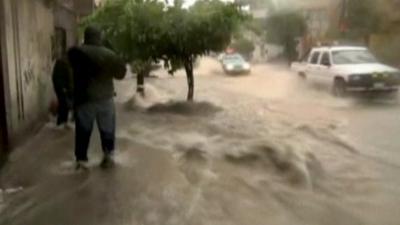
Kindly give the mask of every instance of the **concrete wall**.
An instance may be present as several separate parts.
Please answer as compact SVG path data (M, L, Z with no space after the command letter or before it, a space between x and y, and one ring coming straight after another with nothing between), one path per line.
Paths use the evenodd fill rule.
M67 5L59 4L57 4L54 8L54 23L55 27L57 27L64 28L66 32L67 36L67 47L69 47L73 46L77 44L78 31L77 28L78 28L77 19L76 13L74 12L74 8Z
M95 0L74 0L74 3L75 9L77 12L81 17L89 15L95 8L96 2L95 4Z
M3 70L5 78L7 118L9 134L12 138L23 132L48 111L48 107L52 94L51 76L52 64L52 37L54 32L53 9L49 8L40 0L0 0L3 6L3 17L1 22L4 31L0 35L3 53Z
M8 143L7 126L6 115L4 90L3 67L2 57L3 55L2 46L0 43L0 168L6 158L7 157L5 157L8 152ZM3 19L3 15L2 4L0 4L0 21L4 20ZM4 33L3 25L2 27L0 23L0 34Z

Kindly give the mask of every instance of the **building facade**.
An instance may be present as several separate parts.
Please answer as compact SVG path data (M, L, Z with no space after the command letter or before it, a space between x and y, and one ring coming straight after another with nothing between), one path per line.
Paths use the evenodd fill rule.
M19 143L22 137L42 124L48 113L49 105L54 95L51 79L52 68L54 61L57 56L55 50L61 46L65 49L77 43L77 19L92 11L93 0L79 0L79 11L74 3L78 0L0 0L0 52L1 56L0 67L0 155L9 148Z
M52 92L51 80L52 60L52 38L54 31L54 23L53 12L45 2L28 0L2 0L1 3L1 31L2 71L3 89L5 100L5 117L7 124L6 128L2 128L7 130L8 138L12 139L23 133L23 131L33 126L33 123L39 120L47 110Z

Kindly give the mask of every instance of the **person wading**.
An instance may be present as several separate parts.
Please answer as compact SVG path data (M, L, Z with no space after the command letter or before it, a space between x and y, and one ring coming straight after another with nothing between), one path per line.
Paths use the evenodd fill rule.
M69 128L68 125L69 112L72 108L72 72L68 62L65 49L63 49L60 58L56 60L56 62L53 71L52 78L54 90L56 94L57 100L57 126L60 127L65 124L65 128Z
M76 133L75 134L75 145L76 169L88 169L88 150L90 139L95 121L100 133L101 143L104 157L100 165L104 168L110 167L114 165L114 160L116 120L114 100L113 99L115 95L113 79L123 79L126 72L126 68L124 62L111 50L102 45L103 41L101 31L97 28L93 26L88 26L84 33L84 45L71 48L68 53L68 57L73 70L74 86L75 120Z

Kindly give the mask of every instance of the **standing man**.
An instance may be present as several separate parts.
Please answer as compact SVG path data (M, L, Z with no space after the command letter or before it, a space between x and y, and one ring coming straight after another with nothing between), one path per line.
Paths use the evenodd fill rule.
M66 54L64 46L61 52L61 58L57 59L53 70L52 78L54 90L56 94L58 104L57 111L57 126L65 125L65 128L68 128L68 124L69 112L72 108L72 72L67 59Z
M72 48L68 53L70 63L73 69L74 85L75 121L76 125L75 144L75 155L77 163L77 169L88 169L88 156L87 154L91 135L94 123L96 121L100 134L102 148L104 155L101 165L104 168L110 167L114 165L113 155L115 147L115 140L116 120L114 100L113 99L115 95L113 79L123 79L125 75L126 69L124 62L112 51L102 45L103 41L101 32L97 27L90 26L85 30L84 37L84 45Z

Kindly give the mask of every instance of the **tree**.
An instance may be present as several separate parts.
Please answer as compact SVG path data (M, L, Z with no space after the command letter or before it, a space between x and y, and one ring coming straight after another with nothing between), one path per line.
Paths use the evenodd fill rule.
M105 5L84 21L84 25L91 23L96 23L105 31L105 35L116 52L123 56L127 62L131 62L138 75L138 91L144 94L144 90L142 91L144 76L150 72L151 63L163 60L172 73L183 66L186 72L188 83L188 100L193 100L194 92L194 82L193 69L196 59L213 51L221 51L230 43L232 35L240 23L245 17L238 6L232 3L225 3L218 0L199 0L189 8L184 8L182 0L175 0L174 6L168 6L161 1L155 0L108 0Z
M163 44L162 33L164 28L162 23L165 7L164 3L154 0L113 0L107 2L93 14L84 20L84 26L88 24L97 24L104 32L105 37L116 52L124 58L126 62L130 62L132 69L137 75L137 92L144 96L145 92L144 87L144 77L148 76L151 70L152 63L158 61L161 57L161 50L159 49Z
M285 55L289 62L295 60L296 54L296 39L303 36L307 30L307 26L305 20L303 16L297 13L293 12L283 12L272 15L268 18L266 23L267 35L267 40L273 43L275 43L283 46Z
M246 18L237 5L230 3L226 3L216 0L199 0L193 6L188 9L184 9L178 1L175 2L174 6L169 8L166 13L165 21L167 29L165 35L165 39L168 43L163 51L166 58L172 68L172 72L181 65L184 67L187 76L188 90L187 100L192 101L194 96L194 81L193 66L197 58L200 56L206 55L213 51L216 52L224 50L230 43L233 34L240 24Z

